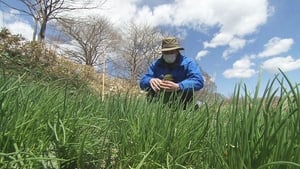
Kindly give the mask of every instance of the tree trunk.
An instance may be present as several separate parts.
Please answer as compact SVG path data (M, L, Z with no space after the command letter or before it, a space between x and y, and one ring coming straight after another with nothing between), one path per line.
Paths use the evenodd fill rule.
M38 24L38 19L35 18L34 21L34 27L33 34L32 41L36 41L37 30Z
M39 41L44 41L45 37L46 28L47 24L47 19L43 19L42 23L41 21L41 26L38 38Z

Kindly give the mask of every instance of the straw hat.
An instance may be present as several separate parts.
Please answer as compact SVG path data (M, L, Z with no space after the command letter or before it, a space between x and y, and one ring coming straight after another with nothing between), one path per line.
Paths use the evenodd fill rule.
M164 39L163 37L162 44L162 48L161 50L162 52L167 51L176 50L176 49L180 50L184 50L184 48L180 47L179 43L177 39L178 38L172 37L165 37Z

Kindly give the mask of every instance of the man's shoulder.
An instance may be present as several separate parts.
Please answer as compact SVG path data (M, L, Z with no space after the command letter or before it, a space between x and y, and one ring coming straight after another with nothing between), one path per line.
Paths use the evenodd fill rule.
M190 57L189 57L182 55L182 62L183 64L187 64L191 62L195 62L195 60Z

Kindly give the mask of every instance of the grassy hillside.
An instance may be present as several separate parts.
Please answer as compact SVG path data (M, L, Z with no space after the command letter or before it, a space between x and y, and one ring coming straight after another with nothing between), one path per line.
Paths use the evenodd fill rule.
M111 95L103 101L96 95L84 86L75 88L58 80L47 83L43 81L28 81L21 78L11 78L7 76L0 75L0 168L150 168L265 168L300 168L300 129L300 103L299 86L287 88L282 87L280 97L275 97L274 91L267 89L263 98L252 98L238 86L230 104L204 104L196 111L192 109L183 110L175 106L168 107L160 103L149 104L142 98L132 97L128 95Z
M84 169L115 168L125 169L129 168L142 169L162 168L175 169L198 169L202 168L219 169L232 169L236 168L259 169L267 168L278 169L295 169L300 167L300 86L291 84L286 76L282 79L275 78L265 87L263 96L258 96L258 88L254 95L248 94L246 85L236 85L235 92L230 100L222 102L215 102L205 103L196 110L191 106L185 111L176 102L168 106L164 105L160 101L150 104L142 97L137 97L136 93L125 92L133 88L125 89L122 81L107 78L106 91L114 91L106 93L104 101L102 99L100 83L101 77L92 72L89 67L81 67L62 59L51 58L49 52L42 50L46 57L40 57L16 50L15 45L5 47L7 42L0 44L0 61L1 66L0 81L0 168L28 168L69 169L80 168ZM34 49L39 49L36 45Z
M120 79L97 73L93 67L84 65L77 64L69 60L62 56L57 55L55 51L48 49L43 43L35 42L26 42L21 36L12 34L6 29L2 29L0 32L0 70L3 75L18 77L19 76L23 76L23 80L51 82L59 80L63 86L66 82L71 86L75 88L85 85L96 93L102 95L106 95L110 93L130 93L141 94L137 84L131 84L124 79Z

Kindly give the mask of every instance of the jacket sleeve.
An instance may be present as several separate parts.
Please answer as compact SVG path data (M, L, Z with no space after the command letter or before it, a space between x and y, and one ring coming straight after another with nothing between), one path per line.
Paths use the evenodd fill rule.
M139 84L141 89L144 90L151 90L150 81L154 76L154 64L152 63L149 67L147 73L143 75L141 79L140 78L140 82Z
M204 80L199 68L197 64L193 61L189 61L186 65L187 77L186 79L180 82L179 83L180 90L192 91L191 90L197 91L203 88L204 86Z

